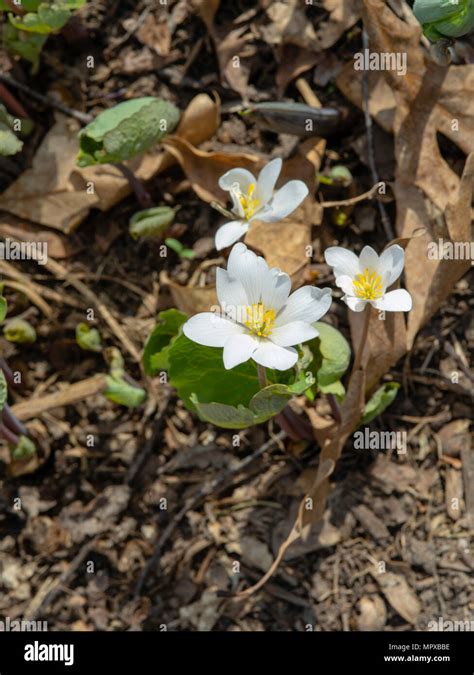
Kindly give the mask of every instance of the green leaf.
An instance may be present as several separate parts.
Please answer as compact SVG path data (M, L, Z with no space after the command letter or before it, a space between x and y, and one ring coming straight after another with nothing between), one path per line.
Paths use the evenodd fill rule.
M338 400L342 401L346 393L345 388L341 381L337 381L330 384L320 386L320 391L325 394L331 394L335 395Z
M76 327L75 335L77 344L84 350L100 353L102 350L101 336L98 330L85 323L79 323Z
M32 325L23 319L15 318L8 321L4 328L4 335L8 341L20 344L28 344L36 342L36 332Z
M7 302L4 296L0 294L0 322L3 322L7 314L8 308Z
M176 338L168 354L170 384L176 389L179 396L190 410L194 408L190 395L195 394L200 403L210 403L215 402L235 406L248 402L260 390L256 367L252 360L229 370L225 369L223 363L223 350L219 348L204 347L190 340L183 334Z
M143 364L145 372L151 376L156 375L158 372L169 369L168 355L170 344L175 337L179 334L181 327L188 318L185 314L175 309L171 309L161 312L158 316L158 322L149 336L145 345L143 356Z
M456 2L452 0L415 0L413 11L416 17L422 26L424 33L431 41L435 42L443 37L452 38L457 38L468 34L474 31L474 0L460 0Z
M168 133L172 132L178 123L180 115L179 111L172 103L153 97L145 97L127 101L101 113L98 117L81 131L79 136L80 150L77 160L78 165L82 167L98 164L122 162L148 150L159 142Z
M23 142L19 140L13 130L15 119L12 115L9 115L5 107L0 104L0 155L5 156L10 156L20 152L23 146Z
M0 411L2 411L5 405L7 398L8 391L6 379L4 373L2 369L0 369Z
M273 384L259 391L250 401L248 407L241 405L235 406L218 403L200 403L196 395L191 394L191 401L195 407L201 419L226 429L241 429L266 422L284 409L293 395L302 393L300 382L297 387L280 384Z
M46 3L41 3L36 12L28 13L21 17L13 14L9 14L10 23L16 28L21 31L49 36L52 32L57 32L62 29L70 17L71 13L65 6L58 4L47 5Z
M195 254L193 250L185 248L177 239L173 238L166 238L165 241L166 246L167 246L173 250L182 258L192 259Z
M36 454L37 450L34 442L29 438L23 435L20 435L18 445L12 449L11 454L12 459L16 461L26 460Z
M160 207L155 207L137 212L132 217L129 222L129 232L134 239L138 239L142 237L160 237L174 220L175 210L170 207L162 206Z
M313 361L310 365L310 370L314 373L317 382L320 388L325 387L339 381L349 367L351 352L349 344L342 334L336 329L328 324L321 322L317 322L312 325L319 331L319 336L308 343L309 347L313 354Z
M367 403L364 410L364 414L360 421L360 425L366 425L385 410L395 399L400 386L399 383L394 382L390 382L384 384L375 392Z
M137 407L142 404L146 398L146 391L141 388L132 385L123 379L109 375L106 377L107 387L104 394L110 401L131 408Z
M24 59L32 64L32 71L34 75L37 71L39 66L39 58L43 46L47 39L47 35L43 35L19 31L9 23L4 25L3 30L3 39L5 46L11 53Z

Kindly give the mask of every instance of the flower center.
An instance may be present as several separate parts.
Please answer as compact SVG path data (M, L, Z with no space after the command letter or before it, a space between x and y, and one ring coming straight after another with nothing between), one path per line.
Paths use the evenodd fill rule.
M355 296L362 299L373 300L380 298L383 294L383 289L381 276L374 271L370 272L368 268L366 268L363 274L358 274L353 281Z
M243 209L245 217L248 221L254 214L257 208L261 201L252 197L256 187L255 183L251 183L248 187L247 194L240 193L239 198L240 203Z
M244 323L251 333L259 337L267 337L271 334L276 317L276 313L275 310L271 309L266 310L262 303L257 303L246 307L247 320Z

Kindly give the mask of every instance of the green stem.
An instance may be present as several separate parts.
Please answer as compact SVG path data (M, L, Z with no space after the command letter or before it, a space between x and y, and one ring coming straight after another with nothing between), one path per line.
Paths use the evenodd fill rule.
M262 365L257 364L257 369L259 384L262 390L264 388L269 385L268 384L267 376L265 367L261 366Z
M361 366L362 358L364 349L367 339L368 332L370 320L371 309L371 305L369 303L364 310L364 321L361 335L355 358L353 367L352 372L356 372Z

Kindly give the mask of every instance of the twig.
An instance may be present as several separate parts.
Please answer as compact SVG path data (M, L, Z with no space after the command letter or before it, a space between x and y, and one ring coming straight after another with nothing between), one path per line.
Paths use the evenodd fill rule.
M352 205L359 202L363 201L367 199L371 199L375 195L378 190L385 183L379 182L374 185L366 192L362 194L355 197L349 198L344 200L320 202L320 205L324 208L328 208L344 206Z
M232 478L240 473L265 453L269 449L280 441L287 437L285 432L280 432L243 460L235 467L226 470L210 482L206 484L197 491L196 494L189 498L170 522L163 532L157 543L153 553L142 572L137 583L134 594L135 598L140 595L146 580L152 569L157 565L163 548L176 528L189 510L193 509L209 495L222 489L228 482Z
M78 120L83 124L88 124L93 121L94 117L91 115L71 108L60 102L40 94L29 87L17 81L9 76L0 73L0 82L17 89L28 95L31 99L35 100L44 105L58 110L63 113Z
M472 372L449 342L445 342L443 346L445 351L452 357L456 360L460 368L469 380L474 384L474 373Z
M369 164L372 176L373 183L378 184L380 181L376 165L372 121L369 109L369 70L363 71L363 79L362 84L364 104L364 115L367 134L367 147ZM389 241L394 239L394 233L387 213L385 207L381 201L377 199L377 203L382 223L386 236ZM363 49L369 51L369 40L365 27L362 32Z
M121 172L127 180L135 195L139 204L142 209L147 209L151 207L153 203L150 193L146 189L142 182L129 167L122 163L116 163L115 165Z
M153 431L150 437L144 446L142 451L138 453L137 457L129 468L126 478L126 483L131 484L142 467L153 449L163 427L165 414L171 398L172 397L168 395L164 401L156 417Z
M144 23L148 15L151 11L154 3L152 2L147 5L141 13L137 19L131 27L126 33L115 41L107 50L107 58L119 47L125 43Z
M28 114L24 108L2 83L0 85L0 98L5 104L11 113L15 114L21 118L29 118Z
M97 537L85 543L73 559L67 569L59 575L48 592L41 598L41 590L35 597L29 605L34 608L31 612L25 612L25 616L29 621L34 620L42 613L46 610L47 606L53 602L62 591L62 588L73 576L86 557L94 547L97 541Z
M105 375L99 374L68 386L52 394L37 398L33 398L16 404L12 406L12 413L21 420L26 420L37 416L53 408L73 404L83 400L88 397L95 395L105 390L107 386Z

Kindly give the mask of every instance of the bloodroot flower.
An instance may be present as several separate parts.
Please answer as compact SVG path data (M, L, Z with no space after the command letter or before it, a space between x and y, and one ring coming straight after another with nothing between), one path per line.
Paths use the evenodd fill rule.
M225 369L230 369L252 358L258 365L279 370L286 370L294 366L298 358L298 353L294 346L318 336L318 332L311 324L319 320L329 309L331 302L331 289L306 286L300 288L290 295L291 283L289 276L275 268L270 269L264 259L251 251L241 242L233 247L229 257L227 271L217 268L217 294L220 305L219 313L207 312L198 314L189 319L183 326L184 334L191 340L205 346L224 348L223 357Z
M364 246L359 258L356 254L346 249L339 247L330 247L325 252L325 260L333 269L337 286L342 289L345 294L342 299L352 311L361 312L368 302L378 310L393 311L410 311L412 307L412 299L408 291L401 289L385 292L400 276L404 267L404 251L399 245L392 245L383 252L380 257L371 246Z
M253 219L269 223L276 222L286 217L299 206L308 194L308 189L304 182L297 180L290 181L274 194L274 188L282 168L282 160L278 158L271 161L262 169L257 180L249 170L241 168L232 169L225 173L219 180L219 187L223 190L229 192L233 203L232 213L236 216L235 220L226 223L219 228L216 234L215 241L216 249L220 250L231 245L246 234Z

